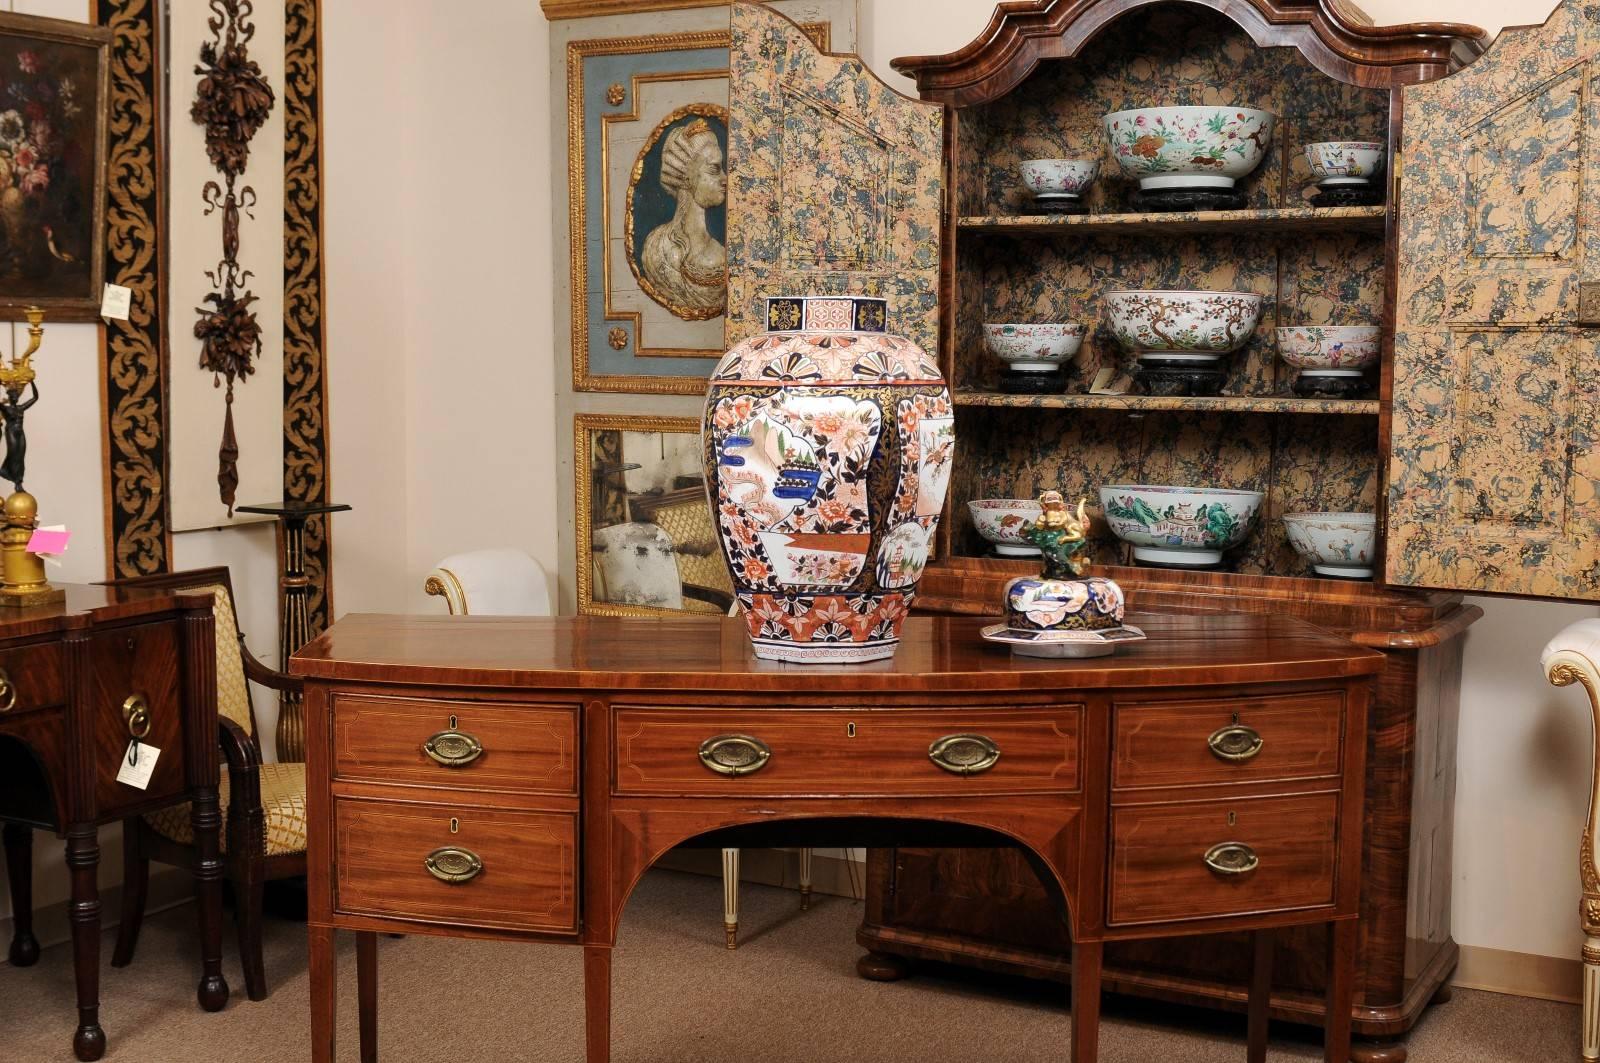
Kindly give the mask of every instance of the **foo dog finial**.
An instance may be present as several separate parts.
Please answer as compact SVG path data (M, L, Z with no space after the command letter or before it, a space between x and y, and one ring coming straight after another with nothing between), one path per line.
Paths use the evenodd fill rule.
M1087 535L1089 523L1086 513L1086 499L1080 498L1075 515L1059 491L1050 490L1042 493L1039 499L1042 509L1040 517L1024 528L1021 536L1040 549L1044 560L1044 577L1048 579L1063 579L1083 574L1091 562L1087 556L1079 556L1088 544Z

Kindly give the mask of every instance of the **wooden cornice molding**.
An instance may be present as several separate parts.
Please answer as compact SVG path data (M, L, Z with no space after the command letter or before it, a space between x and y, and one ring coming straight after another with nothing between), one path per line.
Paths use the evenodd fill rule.
M551 21L609 15L634 14L661 11L720 6L726 6L729 0L540 0L540 5L545 17Z
M1452 23L1418 23L1385 27L1374 26L1364 13L1342 0L1192 0L1231 18L1260 46L1293 46L1324 73L1349 83L1373 87L1390 87L1439 77L1471 60L1485 48L1488 36L1478 27ZM892 68L915 79L923 97L959 106L988 102L1012 90L1044 59L1074 57L1104 27L1121 15L1162 0L1002 0L985 30L967 46L945 55L900 57L891 61Z

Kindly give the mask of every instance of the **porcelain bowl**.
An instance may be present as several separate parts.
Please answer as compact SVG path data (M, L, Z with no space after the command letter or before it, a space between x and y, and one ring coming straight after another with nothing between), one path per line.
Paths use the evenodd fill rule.
M1106 522L1116 536L1132 545L1135 560L1177 567L1206 567L1220 563L1224 552L1244 541L1261 507L1263 495L1257 491L1138 485L1109 485L1099 489Z
M1285 363L1310 375L1357 375L1378 361L1381 351L1381 328L1377 326L1288 326L1275 329L1279 355Z
M1319 574L1359 579L1373 577L1376 542L1376 520L1374 514L1355 512L1290 513L1282 518L1291 546L1312 564L1313 570Z
M1254 332L1265 302L1264 296L1250 292L1204 291L1115 290L1104 293L1113 332L1125 349L1140 354L1159 354L1168 359L1210 361L1241 348Z
M1099 158L1063 158L1059 159L1035 159L1023 161L1019 167L1024 186L1036 197L1049 198L1078 198L1090 187L1098 175L1100 164Z
M1325 187L1362 186L1371 183L1385 169L1386 147L1382 142L1343 141L1339 142L1319 142L1307 144L1304 150L1309 169L1320 185Z
M1077 323L996 323L983 325L986 349L1013 370L1035 372L1054 370L1072 360L1079 350L1085 331L1084 325Z
M1252 108L1209 106L1144 107L1105 114L1103 126L1111 151L1126 176L1138 180L1142 190L1181 188L1232 188L1237 179L1250 173L1264 158L1276 123L1273 113Z
M1003 556L1020 557L1040 557L1040 551L1020 536L1024 526L1038 519L1042 512L1041 504L1035 499L980 499L968 501L969 515L980 534L993 546L996 553Z

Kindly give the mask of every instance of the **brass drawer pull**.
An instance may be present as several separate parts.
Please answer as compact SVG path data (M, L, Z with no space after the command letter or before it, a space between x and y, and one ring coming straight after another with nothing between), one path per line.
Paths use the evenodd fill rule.
M428 854L424 861L427 871L437 879L445 883L460 884L470 881L483 871L483 862L478 855L467 849L458 847L442 847Z
M1260 865L1260 860L1254 849L1244 843L1234 842L1225 842L1212 846L1204 855L1204 862L1213 871L1221 875L1230 876L1244 875L1255 870Z
M122 711L129 736L135 739L142 739L148 736L151 728L151 716L148 703L144 696L136 693L129 696L122 705Z
M1000 758L1001 752L998 746L986 736L978 734L951 734L937 740L929 746L929 756L935 765L947 771L964 776L983 772L992 768Z
M17 699L17 691L5 669L0 669L0 713L8 712L15 706Z
M447 730L435 734L423 743L422 750L427 756L440 765L457 768L470 764L483 754L485 748L474 735L454 730Z
M1259 733L1253 728L1236 724L1220 728L1209 736L1207 743L1212 753L1221 760L1237 763L1246 762L1259 755L1265 742Z
M711 771L732 777L750 774L764 768L771 758L771 749L767 744L752 736L736 734L725 734L706 739L699 748L699 760Z

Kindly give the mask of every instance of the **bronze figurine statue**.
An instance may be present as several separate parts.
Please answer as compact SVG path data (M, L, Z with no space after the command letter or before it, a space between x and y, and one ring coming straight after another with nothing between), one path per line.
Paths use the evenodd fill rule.
M27 447L24 425L24 415L39 399L37 383L29 381L32 396L25 402L21 401L23 388L7 389L5 402L0 402L0 415L3 415L6 450L4 460L0 464L0 478L11 481L15 491L22 491Z

